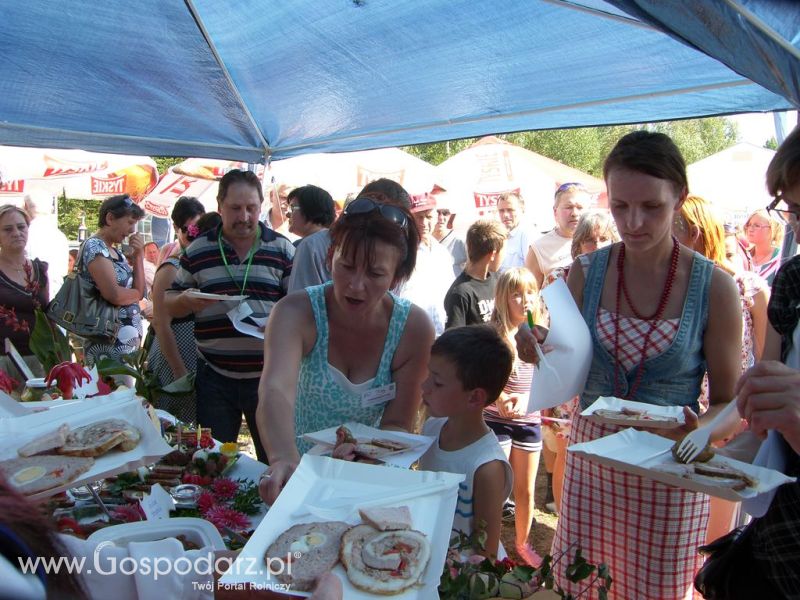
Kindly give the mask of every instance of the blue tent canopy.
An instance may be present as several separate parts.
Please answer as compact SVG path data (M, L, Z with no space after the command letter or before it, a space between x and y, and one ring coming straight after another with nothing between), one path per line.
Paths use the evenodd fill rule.
M358 150L522 130L638 122L800 107L800 4L794 0L610 0L494 0L485 3L472 0L293 0L289 2L197 0L73 0L67 1L0 2L0 144L261 161L312 152Z

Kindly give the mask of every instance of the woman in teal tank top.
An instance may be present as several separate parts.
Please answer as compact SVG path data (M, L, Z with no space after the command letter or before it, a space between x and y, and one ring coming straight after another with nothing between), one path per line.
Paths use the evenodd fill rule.
M419 235L411 215L405 208L376 202L371 197L361 196L349 204L331 230L331 282L288 295L274 306L265 335L265 361L259 388L258 423L272 468L270 481L261 488L266 502L272 503L310 445L298 438L303 434L353 421L386 429L411 430L421 399L421 384L425 377L434 328L424 311L388 291L407 278L414 269Z

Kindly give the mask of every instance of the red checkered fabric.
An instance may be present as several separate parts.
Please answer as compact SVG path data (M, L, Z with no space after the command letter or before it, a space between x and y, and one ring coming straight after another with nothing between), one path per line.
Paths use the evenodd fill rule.
M644 340L651 328L651 321L622 316L619 320L620 330L618 359L625 370L629 371L640 364L641 358L641 352ZM656 327L650 338L645 359L649 359L659 355L667 350L679 328L680 319L656 320ZM599 308L596 321L597 333L601 344L613 357L615 352L615 334L616 318L615 313Z
M623 600L672 600L693 599L693 579L703 560L696 550L705 540L708 516L708 499L706 495L682 490L598 464L568 453L560 515L552 549L553 555L558 556L574 543L583 550L583 554L591 563L605 562L614 581L608 598ZM593 440L619 431L621 427L594 423L576 413L572 426L572 442L577 443ZM571 584L563 575L568 560L562 560L555 567L556 578L560 585L575 595L582 590L582 585Z

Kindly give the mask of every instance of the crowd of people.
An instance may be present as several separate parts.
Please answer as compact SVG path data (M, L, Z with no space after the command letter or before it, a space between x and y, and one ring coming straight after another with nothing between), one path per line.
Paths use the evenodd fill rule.
M612 598L692 598L694 577L704 562L696 549L744 521L738 506L627 473L567 452L568 445L597 439L621 430L579 415L601 395L683 409L686 425L660 434L676 439L712 420L727 403L737 402L738 412L714 428L711 439L720 448L752 435L766 439L756 461L778 456L787 475L800 475L800 365L798 317L800 258L781 264L781 239L786 223L800 235L800 128L787 137L768 169L767 184L775 202L749 216L742 229L723 221L707 200L689 194L685 163L673 140L662 134L639 130L620 139L603 164L609 210L594 208L591 194L579 183L564 183L553 192L554 229L536 234L524 219L526 205L544 201L512 192L499 196L496 215L456 227L457 209L439 204L440 188L415 197L391 180L369 182L339 213L329 193L311 184L291 190L278 210L295 242L259 220L264 200L261 181L250 171L231 170L219 181L218 212L208 214L195 198L180 198L171 213L177 242L160 249L135 232L143 211L126 195L103 201L96 232L82 244L73 264L108 303L120 307L121 327L114 341L87 340L83 347L86 363L139 351L145 315L154 337L147 362L163 386L194 372L195 394L180 398L159 397L158 404L182 419L210 425L219 441L236 441L244 416L253 439L257 459L272 466L259 488L266 503L273 503L310 446L301 435L352 421L386 429L421 432L436 438L418 468L463 473L453 527L468 535L482 527L487 555L502 555L500 532L503 515L513 521L515 554L535 567L540 560L529 543L533 520L535 483L541 460L548 474L547 505L559 515L552 553L566 553L577 544L590 562L606 562L614 580ZM565 281L592 337L591 367L582 394L566 403L541 412L527 409L541 347L546 350L548 313L539 293L558 280ZM0 330L36 370L27 342L35 308L45 307L53 289L47 263L26 247L34 213L10 206L0 207ZM800 487L786 484L758 507L744 507L752 516L746 548L765 598L797 597L800 592L800 547L797 534ZM263 341L235 326L241 320L266 321ZM575 594L562 560L553 567L560 585Z

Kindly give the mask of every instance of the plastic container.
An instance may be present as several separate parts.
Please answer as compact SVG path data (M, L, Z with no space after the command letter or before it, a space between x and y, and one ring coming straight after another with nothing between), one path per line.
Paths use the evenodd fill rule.
M225 550L226 546L221 536L215 527L209 522L199 518L183 517L177 517L168 519L149 521L141 521L111 526L100 529L87 538L95 542L111 541L118 546L126 546L132 542L138 542L155 541L180 535L184 536L187 540L200 547L210 547L216 550Z

